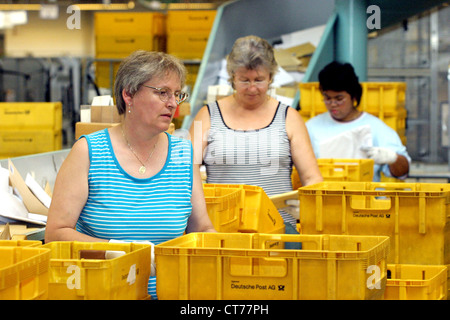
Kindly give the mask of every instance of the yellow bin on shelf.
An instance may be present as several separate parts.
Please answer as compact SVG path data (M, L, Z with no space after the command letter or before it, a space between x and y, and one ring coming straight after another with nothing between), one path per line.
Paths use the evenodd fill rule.
M201 299L210 300L253 300L262 299L281 300L328 299L379 299L383 297L386 283L386 262L389 249L389 238L380 236L304 235L286 235L255 233L251 234L239 233L192 233L155 246L155 255L157 266L157 295L160 300L172 299L193 300ZM302 250L273 248L287 242L301 242Z
M406 97L406 90L407 86L405 82L361 82L362 90L362 94L359 109L375 115L398 111L404 108ZM300 109L304 114L308 113L311 117L327 111L327 109L323 101L323 97L319 87L319 82L309 82L307 83L299 83L300 97Z
M324 180L325 181L367 181L369 182L373 180L374 161L371 159L333 159L319 158L317 160L318 166ZM297 169L293 167L291 178L294 191L295 190L302 186L299 178Z
M43 129L55 131L60 131L62 128L62 102L0 102L0 129L17 130L23 129L25 128L30 130Z

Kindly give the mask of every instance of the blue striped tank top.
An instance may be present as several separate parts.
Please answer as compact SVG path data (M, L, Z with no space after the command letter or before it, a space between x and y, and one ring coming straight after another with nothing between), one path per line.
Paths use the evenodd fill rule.
M90 167L88 176L89 192L88 198L77 222L76 227L78 231L91 236L104 239L143 241L152 241L155 245L180 236L184 233L192 208L191 202L192 188L192 145L189 141L167 134L169 145L167 158L162 170L152 177L144 179L133 177L123 170L114 154L108 130L106 129L84 136L88 142L90 162ZM151 278L149 284L149 293L156 298L156 279Z
M292 160L290 150L290 142L286 130L286 117L289 106L279 103L275 114L270 124L264 128L253 130L235 130L228 127L223 118L217 101L208 105L210 116L210 129L207 137L208 141L204 157L208 183L242 184L260 186L268 196L292 191L291 173L292 169ZM296 221L287 214L280 212L285 220L289 219L291 223L295 225Z

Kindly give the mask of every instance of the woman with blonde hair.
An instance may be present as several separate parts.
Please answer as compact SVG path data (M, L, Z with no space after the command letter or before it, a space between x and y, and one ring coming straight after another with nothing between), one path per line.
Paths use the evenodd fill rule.
M227 59L227 68L230 83L234 90L234 94L207 105L202 108L195 117L190 133L193 138L195 160L194 163L198 170L200 164L205 163L208 183L222 183L256 185L262 187L268 196L292 191L291 175L293 163L297 169L303 186L323 181L315 158L304 122L298 112L268 95L268 91L278 69L272 46L265 40L256 36L246 36L236 40ZM280 212L284 219L287 229L296 227L296 220L285 212ZM195 137L196 122L201 124L202 142L201 147Z
M184 65L175 57L159 52L137 51L122 61L117 73L115 83L115 98L118 111L124 118L119 125L83 136L75 143L58 174L49 211L45 237L45 241L143 241L157 244L181 236L184 232L203 231L215 231L207 213L200 176L192 170L193 160L192 146L189 141L172 136L164 131L168 129L177 106L187 98L187 94L181 91L184 83L186 72ZM155 278L151 277L149 283L149 293L156 298Z

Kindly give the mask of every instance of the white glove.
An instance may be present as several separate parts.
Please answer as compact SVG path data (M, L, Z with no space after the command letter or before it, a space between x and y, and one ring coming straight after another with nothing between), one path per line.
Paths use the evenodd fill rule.
M376 164L390 164L394 163L397 159L397 155L395 151L386 148L380 147L362 147L361 150L366 152L367 155L369 159L373 159Z
M287 212L297 220L299 220L300 213L300 209L299 207L300 205L300 201L298 200L286 200L286 203L288 206L281 209Z
M134 241L118 240L112 239L108 241L111 243L131 243L147 244L151 245L151 271L150 275L151 277L155 277L156 275L156 269L154 253L154 245L152 242L148 241Z

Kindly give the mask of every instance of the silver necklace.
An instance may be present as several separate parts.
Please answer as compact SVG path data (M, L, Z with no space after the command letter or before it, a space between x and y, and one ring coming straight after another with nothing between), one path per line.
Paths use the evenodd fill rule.
M145 162L142 162L130 144L127 139L124 133L123 126L122 124L121 126L122 136L123 136L129 148L132 152L136 158L141 164L141 166L138 171L139 171L140 174L145 174L146 170L146 165L145 165L152 156L155 150L159 139L158 139L154 145L152 152L149 155Z

